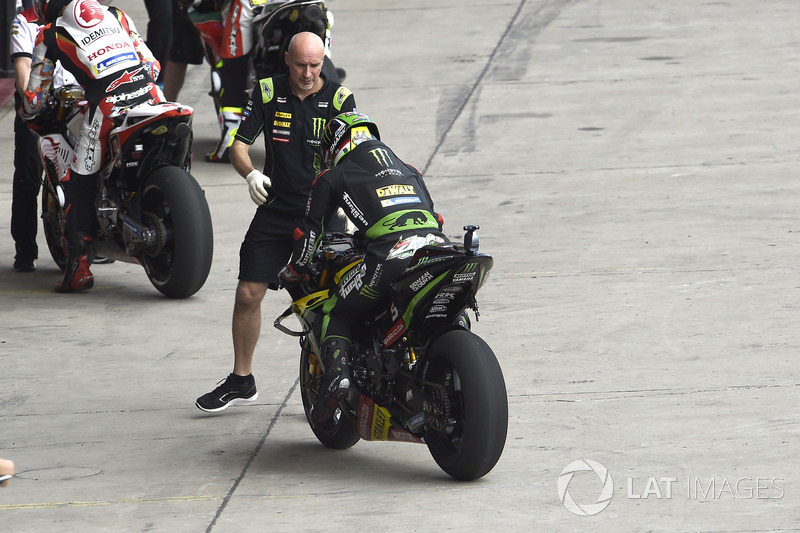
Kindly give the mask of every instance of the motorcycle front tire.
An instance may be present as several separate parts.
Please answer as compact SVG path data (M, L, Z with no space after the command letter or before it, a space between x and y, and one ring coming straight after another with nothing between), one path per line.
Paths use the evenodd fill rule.
M171 166L163 166L154 170L146 179L142 189L141 204L143 216L149 218L159 235L161 241L155 253L142 253L141 261L153 286L167 297L178 299L186 298L196 293L204 284L209 274L213 255L213 231L211 217L204 191L193 177L183 169Z
M331 421L314 425L310 416L311 408L318 395L323 375L314 371L317 366L312 352L311 345L308 341L304 339L300 360L299 384L305 413L308 423L317 439L325 446L332 449L347 449L356 444L360 439L354 420L338 410Z
M55 193L51 189L51 184L47 182L42 185L42 216L44 236L50 253L54 261L61 271L65 270L67 260L65 246L65 237L63 229L66 225L66 216L57 195L60 189L63 199L63 190L58 182L54 187ZM51 178L45 176L46 181Z
M423 378L427 381L444 385L444 393L431 387L428 391L439 402L438 409L448 414L449 423L445 429L429 428L425 433L425 441L432 456L441 469L454 478L460 480L473 480L484 476L495 466L503 451L507 435L508 415L507 393L502 372L495 355L486 342L469 331L459 328L444 333L428 348Z

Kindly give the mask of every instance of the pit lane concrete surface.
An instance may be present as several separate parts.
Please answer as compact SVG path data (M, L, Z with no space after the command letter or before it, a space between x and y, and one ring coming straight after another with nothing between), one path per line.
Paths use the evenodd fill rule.
M492 276L479 295L481 316L472 329L492 346L506 375L510 417L505 453L490 474L471 484L450 480L421 445L361 442L348 451L331 451L317 443L304 418L297 388L298 344L270 326L289 303L285 293L269 293L263 305L264 328L254 361L259 401L208 417L193 402L232 369L230 327L240 243L254 210L245 183L229 166L202 162L219 135L203 66L193 67L179 101L195 108L195 176L206 192L214 223L215 256L210 276L199 294L180 302L166 299L152 287L140 267L124 263L94 266L96 287L84 294L60 295L51 290L59 275L40 234L39 269L31 275L12 272L13 244L9 234L12 163L12 113L6 104L0 122L5 180L0 199L0 455L16 461L18 476L0 492L0 522L4 531L176 531L197 532L328 531L345 526L357 531L610 531L797 531L800 518L798 327L800 246L798 148L800 5L795 1L526 0L407 2L330 0L335 16L333 60L348 71L346 84L399 155L422 170L451 237L458 238L464 224L480 224L481 250L496 258ZM147 19L142 2L122 2L143 33ZM251 153L264 158L260 140Z

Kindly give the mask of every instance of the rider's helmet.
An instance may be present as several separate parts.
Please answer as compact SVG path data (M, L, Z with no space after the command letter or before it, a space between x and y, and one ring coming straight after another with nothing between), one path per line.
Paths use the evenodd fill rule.
M61 12L61 10L72 0L35 0L33 7L38 18L41 23L45 24L54 22Z
M356 112L346 112L335 117L329 121L323 133L321 146L323 154L323 162L327 168L332 168L348 153L360 143L369 140L380 140L379 128L368 115Z

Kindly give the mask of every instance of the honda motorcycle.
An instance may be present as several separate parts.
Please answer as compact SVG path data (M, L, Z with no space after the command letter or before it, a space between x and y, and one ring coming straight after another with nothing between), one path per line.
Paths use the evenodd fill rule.
M347 75L343 69L335 67L330 58L331 27L333 26L333 14L328 10L324 1L314 0L265 0L261 6L255 8L256 15L253 20L254 44L250 57L247 88L249 93L257 80L288 72L284 57L291 39L297 33L308 31L319 35L325 44L325 56L322 69L323 77L337 83L341 83ZM217 114L220 109L220 95L223 88L218 70L221 60L220 46L224 46L222 35L222 24L220 12L222 0L204 0L198 3L191 0L182 0L182 8L188 10L189 16L200 34L206 59L211 68L211 89L209 93L213 100Z
M92 234L91 255L141 264L154 287L169 298L187 298L203 287L209 273L213 254L213 234L210 213L203 190L190 174L193 109L176 103L143 104L117 111L110 134L108 154L99 177L95 201L96 223ZM77 135L82 125L86 103L81 86L63 86L51 92L45 110L32 121L32 128L38 137L39 149L45 173L42 191L42 215L45 237L51 256L63 271L67 262L65 196L63 184L73 158Z
M342 400L330 422L314 425L310 416L311 408L320 393L324 372L319 334L323 308L335 292L335 283L362 263L364 255L358 238L347 234L327 234L320 249L310 263L308 283L289 288L294 303L273 323L282 332L299 337L301 350L299 386L308 422L318 440L328 448L347 449L361 439L372 441L399 441L426 444L436 463L449 475L460 480L474 480L487 474L499 460L505 445L508 420L507 394L503 374L493 351L481 338L471 332L466 309L472 309L478 318L476 293L485 282L494 262L492 257L478 252L477 226L467 226L463 244L428 245L418 248L414 238L408 239L409 254L414 253L409 267L391 283L390 297L385 307L356 326L350 363L353 382L348 396ZM290 315L296 316L303 328L296 332L281 323Z

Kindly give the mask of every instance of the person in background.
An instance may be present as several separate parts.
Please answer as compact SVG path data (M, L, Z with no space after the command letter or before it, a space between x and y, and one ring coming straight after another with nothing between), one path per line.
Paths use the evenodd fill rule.
M247 98L247 76L250 53L254 45L253 27L252 23L256 8L277 0L180 0L182 5L192 9L193 13L201 18L209 18L221 21L221 33L218 45L220 60L217 70L219 74L221 87L218 117L221 133L221 137L215 149L204 157L207 162L230 162L230 148L242 119L242 111Z
M14 170L12 186L12 202L10 232L15 243L15 255L13 267L16 272L35 272L38 256L38 246L36 241L38 222L38 196L40 188L42 168L35 136L18 112L14 122ZM10 34L10 50L15 72L15 84L16 90L14 94L15 108L20 110L30 74L35 41L41 27L33 8L29 8L16 15L12 22Z
M156 82L163 85L164 66L167 62L171 48L173 37L174 2L170 0L144 0L145 6L148 16L145 41L148 47L152 52L154 56L160 63L162 67L161 74Z
M42 167L36 138L20 114L24 94L30 77L34 46L39 32L42 28L34 9L29 7L16 15L11 24L10 37L10 50L15 72L15 108L17 112L14 123L14 170L12 188L12 209L10 231L15 243L15 258L13 267L16 272L35 272L38 256L38 247L36 240L39 219L38 198L41 182ZM58 62L54 77L54 86L77 83L72 75L64 71Z
M204 59L203 44L198 31L190 19L186 11L179 0L170 0L172 4L172 41L166 64L162 63L162 72L163 90L166 100L173 102L177 101L181 89L184 83L187 70L189 64L196 65L202 64Z
M161 67L140 37L132 20L122 11L113 7L105 7L95 0L37 0L34 6L39 20L47 24L37 38L33 53L32 68L23 103L24 115L30 119L44 110L47 97L54 80L55 63L60 60L64 68L73 74L84 89L88 105L83 124L76 141L75 155L65 184L67 205L67 226L68 254L63 280L54 287L60 293L86 290L92 287L94 279L89 267L89 254L94 217L93 198L101 165L107 148L108 134L113 126L112 115L121 109L145 102L164 102L163 94L155 83Z

